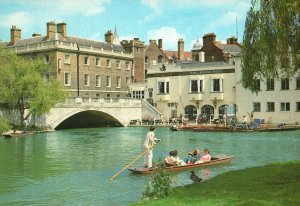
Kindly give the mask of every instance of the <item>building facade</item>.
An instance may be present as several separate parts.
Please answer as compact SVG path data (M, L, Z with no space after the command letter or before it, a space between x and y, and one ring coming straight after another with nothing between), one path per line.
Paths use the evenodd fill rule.
M224 115L227 107L233 107L235 103L234 100L235 93L234 89L235 81L235 67L231 63L225 62L204 63L198 62L188 63L190 62L180 62L175 64L168 64L165 71L161 71L159 65L155 66L148 72L147 85L148 90L147 97L147 101L152 103L162 114L164 120L168 120L169 118L180 117L187 115L191 119L196 119L197 116L201 114L205 114L209 122Z
M265 123L272 123L279 124L283 123L290 124L300 124L300 72L291 78L287 78L283 76L278 79L262 79L258 78L255 80L259 93L253 93L249 90L243 88L240 82L242 74L241 59L238 55L235 59L236 77L237 80L235 86L236 92L237 116L240 121L243 115L247 116L250 120L254 121L254 120Z
M31 38L21 39L21 30L12 25L11 32L11 40L5 47L12 49L19 55L32 58L40 58L44 59L45 64L49 64L50 71L46 74L47 78L53 77L60 81L61 86L64 90L69 92L70 97L95 98L125 98L128 94L128 84L132 82L133 76L132 70L133 62L133 57L132 53L126 52L122 45L117 43L112 32L108 31L105 35L105 42L91 40L67 35L67 28L66 23L55 24L54 22L47 22L47 31L45 36L38 34L33 34Z

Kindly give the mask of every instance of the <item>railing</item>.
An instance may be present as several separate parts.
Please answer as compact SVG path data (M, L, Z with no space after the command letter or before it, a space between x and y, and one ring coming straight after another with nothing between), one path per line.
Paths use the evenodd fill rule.
M63 49L78 50L77 45L76 43L72 43L55 40L55 41L46 42L42 42L33 44L29 44L25 46L19 46L14 47L15 52L18 53L22 53L31 52L39 50L51 49L55 48L55 49L59 48ZM110 50L106 50L102 48L99 48L91 46L80 45L79 47L80 51L90 52L116 56L125 57L133 57L132 53L122 52L124 51Z

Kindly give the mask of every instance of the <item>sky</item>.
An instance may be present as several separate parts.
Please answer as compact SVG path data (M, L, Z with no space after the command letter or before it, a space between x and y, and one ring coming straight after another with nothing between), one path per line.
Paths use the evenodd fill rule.
M198 38L201 43L203 35L209 33L215 33L217 40L225 42L228 37L234 36L238 36L238 41L242 43L246 16L251 4L251 0L50 0L0 0L0 40L5 41L10 41L10 29L13 24L22 30L21 39L30 38L33 33L39 33L46 36L46 23L50 21L57 23L65 22L67 25L67 35L102 41L104 41L104 33L109 30L114 31L116 27L120 41L124 39L129 40L136 37L148 44L150 39L163 39L163 49L168 50L177 50L177 42L179 38L183 38L185 43L185 50L189 52Z

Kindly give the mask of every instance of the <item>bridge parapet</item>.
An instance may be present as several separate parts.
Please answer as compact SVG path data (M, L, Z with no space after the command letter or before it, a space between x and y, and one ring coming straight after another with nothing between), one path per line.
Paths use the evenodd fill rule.
M56 107L78 107L93 106L110 107L108 108L115 107L135 107L140 108L141 106L141 100L139 99L133 99L125 98L127 99L111 98L82 98L76 97L78 98L68 98L65 103L57 104Z

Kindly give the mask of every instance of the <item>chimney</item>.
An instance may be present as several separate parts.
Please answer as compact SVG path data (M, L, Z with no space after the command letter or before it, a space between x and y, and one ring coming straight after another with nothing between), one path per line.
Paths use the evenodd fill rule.
M150 44L155 43L156 45L156 40L149 40L149 42Z
M233 36L227 39L227 44L237 44L237 38Z
M16 44L21 38L21 29L16 28L16 27L17 26L13 25L10 31L11 31L11 44Z
M56 26L54 22L52 21L51 21L47 23L47 38L50 39L50 38L56 31L55 26Z
M33 32L32 37L37 37L41 36L41 34L35 33L34 34Z
M161 50L163 47L163 40L162 39L158 39L158 46Z
M205 34L203 37L203 47L205 47L205 46L214 44L216 41L216 35L213 33L207 33L209 34Z
M179 39L178 42L178 60L184 60L184 43L183 39Z
M112 44L113 42L113 34L111 30L108 30L105 34L105 42Z
M67 36L66 25L66 23L58 23L57 26L57 33L61 34L63 37L64 38L68 37Z

